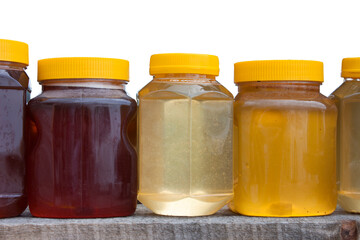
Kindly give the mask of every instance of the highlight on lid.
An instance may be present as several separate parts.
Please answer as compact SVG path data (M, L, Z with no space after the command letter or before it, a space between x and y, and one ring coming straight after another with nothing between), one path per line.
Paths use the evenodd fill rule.
M111 58L83 57L66 57L64 58L54 58L39 60L38 63L38 82L49 80L60 79L111 79L118 80L129 81L129 63L127 60Z

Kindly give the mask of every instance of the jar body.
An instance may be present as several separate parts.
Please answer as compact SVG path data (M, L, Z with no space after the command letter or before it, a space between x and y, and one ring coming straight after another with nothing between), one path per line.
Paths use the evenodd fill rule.
M0 193L0 218L18 216L24 211L27 206L27 199L25 189L25 138L24 134L25 116L25 111L26 103L30 98L29 83L29 79L25 71L25 65L7 62L0 62L0 93L2 97L0 104Z
M129 133L136 125L136 102L128 96L123 89L117 89L78 87L43 87L43 93L29 102L29 112L33 125L31 129L32 141L28 143L31 149L28 161L29 205L32 215L39 217L64 218L83 218L127 216L133 214L136 207L137 185L137 158L132 137Z
M359 178L360 170L360 150L358 144L360 140L360 81L357 79L348 79L337 89L330 95L333 97L338 108L338 121L337 152L338 186L338 200L341 207L345 210L351 212L360 212L360 182Z
M139 106L138 123L139 137L138 141L139 163L139 192L138 199L147 207L157 214L179 216L199 216L212 214L228 203L233 196L232 171L233 106L233 98L230 92L213 79L209 79L205 76L181 75L170 75L158 76L138 93Z
M319 84L306 83L278 82L253 82L239 84L239 95L235 98L234 117L235 138L234 172L235 180L234 199L230 205L231 210L245 215L254 216L285 217L326 215L333 212L336 207L336 165L335 161L336 107L334 103L319 93Z

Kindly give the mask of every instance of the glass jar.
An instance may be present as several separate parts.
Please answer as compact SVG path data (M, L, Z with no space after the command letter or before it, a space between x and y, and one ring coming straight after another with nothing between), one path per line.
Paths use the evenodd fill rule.
M139 159L139 192L138 199L147 207L157 214L179 216L197 216L213 214L229 202L233 195L232 172L233 105L233 95L215 79L219 72L219 62L216 56L201 54L158 54L152 56L150 62L150 74L154 76L153 80L138 93L139 111L138 115L139 131L138 147Z
M338 200L341 207L346 211L360 213L360 180L358 176L360 172L360 150L359 146L360 136L360 58L344 58L342 64L342 73L341 75L344 79L343 84L330 95L333 97L338 108L338 115L337 154L338 184Z
M244 215L255 216L280 217L311 216L332 214L336 207L336 163L335 158L336 116L337 112L335 103L318 92L323 79L323 63L315 61L287 60L259 61L240 62L235 64L235 82L238 86L239 93L235 99L234 114L234 131L235 137L234 174L235 178L234 199L229 206L233 211Z
M29 78L25 71L28 65L28 45L22 42L0 39L0 94L2 98L0 102L0 218L17 216L21 214L27 206L27 201L25 187L25 135L24 131L25 119L25 110L26 104L30 97Z
M134 213L136 207L137 187L137 157L134 145L137 103L125 93L125 86L128 80L128 61L119 59L95 58L56 58L40 60L38 67L38 80L42 87L43 92L29 102L28 107L32 122L31 139L28 143L31 150L28 160L28 175L29 205L32 215L38 217L61 218L86 218L128 216Z

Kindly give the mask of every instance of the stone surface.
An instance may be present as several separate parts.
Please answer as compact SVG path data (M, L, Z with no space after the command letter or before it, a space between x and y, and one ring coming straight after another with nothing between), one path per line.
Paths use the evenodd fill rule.
M16 239L285 239L357 239L359 233L358 229L360 222L360 215L346 213L339 208L330 216L299 218L269 218L249 217L237 215L226 208L224 208L214 215L205 217L194 217L190 218L178 217L167 217L154 215L142 205L138 205L137 213L131 217L96 219L55 219L35 218L31 216L27 209L20 217L4 219L0 219L0 239L5 239L9 240Z

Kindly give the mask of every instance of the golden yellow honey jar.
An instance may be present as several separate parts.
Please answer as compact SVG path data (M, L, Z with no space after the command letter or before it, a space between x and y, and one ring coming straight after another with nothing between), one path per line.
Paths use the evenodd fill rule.
M319 90L323 79L323 62L298 60L270 60L268 61L256 61L240 62L235 64L235 82L238 86L239 93L235 99L234 114L234 198L230 205L231 211L250 216L287 217L298 216L311 216L332 214L336 207L336 128L337 110L333 101L320 94Z

